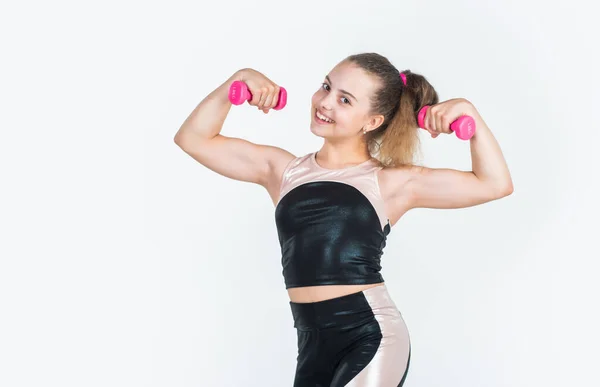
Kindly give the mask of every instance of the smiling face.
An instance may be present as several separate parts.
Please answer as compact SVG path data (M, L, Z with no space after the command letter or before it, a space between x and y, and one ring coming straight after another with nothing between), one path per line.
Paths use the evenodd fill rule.
M371 109L371 99L380 84L376 77L367 74L364 70L349 62L343 61L334 67L326 77L320 88L314 94L312 98L311 119L311 130L315 135L325 138L336 139L355 138L363 135L363 128L370 131L383 123L383 116L372 114Z

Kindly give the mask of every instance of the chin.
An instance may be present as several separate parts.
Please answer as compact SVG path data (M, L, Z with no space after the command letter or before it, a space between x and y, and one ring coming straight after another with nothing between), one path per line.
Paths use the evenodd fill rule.
M325 133L323 133L323 130L317 125L311 122L310 129L311 132L315 135L319 137L326 137Z

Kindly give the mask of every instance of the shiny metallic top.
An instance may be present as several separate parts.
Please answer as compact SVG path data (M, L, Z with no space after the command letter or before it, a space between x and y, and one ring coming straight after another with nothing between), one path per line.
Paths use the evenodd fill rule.
M281 182L280 197L275 210L275 217L282 254L283 275L287 288L305 286L340 284L367 284L383 282L380 261L391 226L386 216L377 178L377 173L381 168L374 158L355 166L339 169L327 169L317 164L315 152L293 159L285 169Z

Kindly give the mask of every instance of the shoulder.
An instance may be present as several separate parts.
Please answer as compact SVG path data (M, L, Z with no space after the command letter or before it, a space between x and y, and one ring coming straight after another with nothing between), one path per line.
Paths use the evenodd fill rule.
M298 157L289 151L279 147L273 146L265 146L264 151L268 161L270 168L274 169L281 168L281 165L285 165Z
M429 168L417 165L401 165L403 166L387 167L382 165L377 173L381 191L396 194L399 192L405 192L409 185L420 177L427 173ZM385 196L390 196L389 194Z
M269 164L270 174L275 176L278 180L283 176L284 172L293 167L309 160L313 153L302 154L298 156L286 150L279 148L274 148L270 151L269 160Z
M268 177L266 181L265 187L268 191L274 203L278 202L282 184L286 178L286 172L293 168L309 158L311 154L307 154L298 156L284 149L272 147L269 151L269 168Z

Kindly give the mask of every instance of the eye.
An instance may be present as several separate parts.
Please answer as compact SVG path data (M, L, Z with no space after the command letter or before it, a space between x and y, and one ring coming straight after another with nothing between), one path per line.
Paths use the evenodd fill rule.
M344 97L341 98L341 99L344 104L350 104L350 100L348 98Z
M329 85L326 83L322 83L322 88L326 90L327 91L329 91Z

